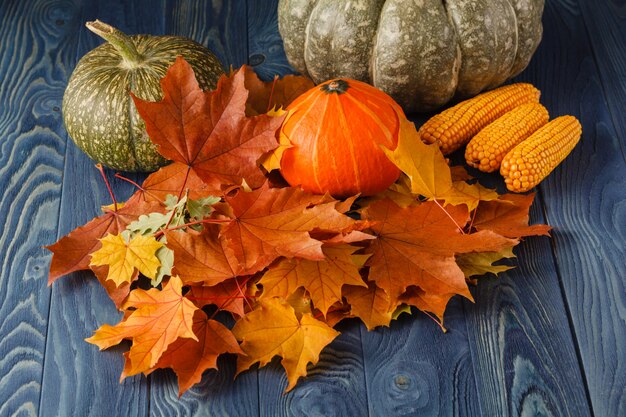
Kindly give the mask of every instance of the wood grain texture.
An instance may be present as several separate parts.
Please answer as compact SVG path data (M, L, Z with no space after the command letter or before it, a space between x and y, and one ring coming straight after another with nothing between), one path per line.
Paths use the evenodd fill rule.
M588 33L597 31L599 26L585 28L582 12L578 2L555 0L547 3L546 16L559 24L547 25L543 45L536 59L547 63L537 74L544 91L543 99L552 115L572 114L580 118L583 128L583 137L568 159L540 186L545 203L545 210L549 223L555 227L552 242L560 276L584 369L589 394L595 417L626 415L626 262L626 214L624 174L626 167L623 151L626 138L613 122L615 115L619 115L622 125L624 120L623 111L625 102L619 98L624 84L619 88L613 83L607 84L597 71L611 61L610 56L594 56L592 46L603 41L588 38ZM612 20L607 18L598 24L608 28ZM604 7L592 6L609 13L611 9L604 3ZM615 49L611 53L624 55L624 50ZM617 36L621 32L613 30L611 36Z
M260 417L310 417L327 416L340 417L367 416L367 394L359 323L355 320L339 324L337 329L343 333L323 350L316 366L309 366L307 377L301 378L295 388L287 394L283 393L288 385L284 370L277 359L259 371Z
M8 1L0 4L0 118L0 187L2 194L0 205L0 324L0 416L34 416L38 415L48 316L49 292L45 284L50 255L41 244L54 241L57 233L64 156L66 145L60 111L62 94L72 66L75 43L71 21L77 14L77 7L69 1Z
M275 75L282 76L295 73L295 72L288 62L284 51L282 39L278 30L277 12L278 0L270 0L258 1L248 0L247 5L248 37L248 64L252 66L261 79L268 81L273 79Z
M40 416L79 416L128 415L144 416L148 414L148 385L146 380L140 376L126 379L121 385L119 379L123 366L122 347L102 352L83 340L102 324L118 322L121 316L95 278L92 273L80 272L61 279L53 285L42 388ZM93 162L68 139L65 161L59 230L59 237L81 225L100 213L100 206L111 202L105 186ZM74 63L87 52L102 42L84 27L84 22L98 18L128 32L133 33L133 20L126 21L128 6L122 1L103 1L80 2L80 12L73 20L74 35L78 42L78 47L75 51ZM113 186L117 196L122 201L132 193L132 187L118 180ZM151 29L143 26L142 31Z
M481 393L481 407L483 415L494 416L590 416L590 410L560 288L548 237L529 238L515 251L518 256L515 262L516 269L501 274L499 278L483 278L473 292L477 303L464 302L464 307L476 381ZM532 220L537 223L539 206L536 202L532 210Z
M227 71L231 66L236 69L247 62L246 0L169 0L165 9L158 10L157 13L164 13L166 29L169 33L187 36L208 47L222 62Z
M369 415L390 417L403 416L483 416L480 409L479 392L483 387L476 386L465 320L460 302L455 298L451 302L446 313L446 325L448 332L444 333L433 321L420 312L416 312L412 315L403 315L388 328L380 328L370 332L362 329L362 338L369 410Z
M626 161L626 119L623 115L623 111L626 101L626 50L626 4L621 0L606 0L602 7L598 7L592 2L588 0L579 0L580 8L580 14L585 24L591 43L591 47L599 72L601 82L611 118L620 139L620 147L624 158Z

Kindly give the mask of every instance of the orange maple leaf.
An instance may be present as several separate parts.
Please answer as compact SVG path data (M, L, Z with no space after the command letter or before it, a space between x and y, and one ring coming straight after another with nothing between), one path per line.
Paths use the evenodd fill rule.
M534 198L535 194L532 193L527 195L513 194L508 194L504 195L498 200L481 202L477 209L473 225L478 230L490 230L507 237L513 238L517 238L535 235L542 235L549 236L550 226L546 225L528 225L529 219L529 210Z
M336 302L341 301L343 285L361 286L366 287L360 275L359 271L367 259L368 255L353 255L360 248L344 244L333 246L326 245L322 248L326 259L319 261L314 261L303 259L283 259L276 265L272 267L264 274L259 283L263 285L262 298L273 297L277 296L286 299L300 287L305 288L309 292L315 307L325 315L330 307Z
M296 188L272 189L265 187L249 192L240 191L233 197L227 197L226 200L232 208L234 220L222 228L221 237L225 238L246 270L262 270L280 256L289 258L298 257L313 260L321 260L325 258L321 248L322 242L311 237L309 232L316 230L329 231L340 233L345 229L350 228L356 221L336 210L337 202L325 196L313 195Z
M201 233L189 229L185 232L177 231L169 231L165 233L168 242L167 246L174 252L175 262L173 272L179 276L185 284L196 283L202 283L208 286L212 286L234 277L251 274L258 271L254 268L246 269L236 256L234 251L227 245L225 240L219 237L220 230L218 226L208 224Z
M378 221L371 229L378 238L372 241L365 252L373 254L366 264L370 267L369 277L388 294L393 305L409 286L418 286L427 293L440 295L457 294L472 299L462 271L455 262L455 253L495 251L515 245L518 241L505 238L489 231L470 234L463 234L461 230L469 219L469 212L465 206L448 206L445 210L435 202L426 202L414 207L401 208L390 200L382 200L372 204L362 211L365 219Z
M379 326L388 326L392 319L393 313L398 305L398 301L392 300L387 293L373 282L370 281L366 288L354 286L348 286L344 287L343 294L351 308L350 312L352 316L360 318L369 330Z
M248 94L244 84L244 71L239 71L231 77L221 77L216 90L204 92L200 88L191 67L182 57L178 57L160 83L164 94L160 102L148 102L132 96L138 111L146 123L146 129L152 141L158 145L158 151L165 157L179 164L171 169L184 171L191 170L212 189L231 184L239 185L244 181L254 189L265 182L264 173L257 167L257 159L278 146L275 135L284 117L272 117L265 115L246 118L245 107Z
M124 339L132 339L132 345L129 352L130 365L123 376L128 376L147 371L154 367L159 359L169 346L179 338L189 338L199 341L192 328L194 312L199 309L189 300L182 295L182 282L179 278L174 276L164 285L162 290L155 289L145 290L137 289L131 292L123 307L127 310L132 307L136 309L125 316L120 323L114 326L105 324L98 329L91 338L84 339L88 342L96 345L102 350L118 344Z
M306 367L309 362L314 364L318 363L320 351L340 334L324 323L314 318L309 314L303 314L299 320L293 308L286 301L276 298L259 301L257 309L249 313L236 323L233 329L234 336L242 342L241 347L246 356L238 356L237 366L238 373L247 370L255 363L260 362L260 366L265 366L276 356L282 357L281 363L286 371L289 383L286 391L292 390L300 376L306 376Z
M214 320L210 320L202 310L197 310L193 317L193 331L198 339L186 338L180 338L173 342L162 355L153 369L172 368L178 377L179 391L179 397L192 386L201 381L202 375L207 369L218 369L217 362L218 357L223 353L244 354L231 331L222 324Z
M315 86L312 80L302 76L292 75L288 75L281 78L276 78L272 81L267 82L261 81L252 67L244 65L239 71L244 72L245 78L245 85L250 93L246 104L247 114L252 115L264 114L275 108L285 108L298 97Z

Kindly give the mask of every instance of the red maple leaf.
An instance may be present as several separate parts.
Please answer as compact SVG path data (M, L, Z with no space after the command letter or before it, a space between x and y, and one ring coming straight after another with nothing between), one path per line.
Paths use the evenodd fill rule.
M247 118L245 112L248 93L244 84L244 71L239 71L231 77L222 76L215 91L201 91L191 66L179 56L160 83L165 97L160 102L147 102L132 95L138 111L146 123L146 129L152 141L158 145L158 151L165 157L178 163L169 170L186 172L190 169L213 190L229 184L239 185L244 181L253 188L259 187L265 180L264 174L257 165L257 159L278 146L275 135L284 118L265 115Z

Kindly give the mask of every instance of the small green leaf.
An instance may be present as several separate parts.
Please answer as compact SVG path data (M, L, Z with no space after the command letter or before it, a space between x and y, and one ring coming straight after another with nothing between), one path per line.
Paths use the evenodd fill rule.
M171 276L173 266L174 262L174 252L170 249L163 245L156 253L157 258L161 264L157 271L155 278L151 280L152 287L157 287L162 281L165 276ZM163 238L162 241L166 241Z
M191 219L196 220L201 220L208 216L213 210L212 205L217 203L221 200L219 197L209 196L204 198L196 200L189 200L187 203L187 210Z

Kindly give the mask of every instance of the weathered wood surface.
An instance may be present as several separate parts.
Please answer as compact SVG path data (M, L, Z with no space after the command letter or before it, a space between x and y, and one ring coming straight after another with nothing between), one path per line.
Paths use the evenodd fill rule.
M131 33L177 34L191 37L213 49L227 67L250 63L265 79L290 72L276 27L276 0L133 0L4 0L0 4L0 187L4 191L0 206L0 416L204 416L617 416L626 415L626 203L626 116L626 10L620 0L548 0L544 17L544 39L529 68L518 78L538 85L551 115L572 114L581 119L585 133L580 145L540 188L532 220L547 221L556 228L552 239L530 238L517 250L519 269L483 281L473 291L477 304L454 299L446 317L447 335L424 315L404 316L390 328L368 332L354 320L341 325L344 334L323 353L319 364L291 393L283 394L287 381L278 363L245 372L232 382L235 367L233 357L220 358L221 372L208 371L200 384L178 399L176 377L167 370L118 382L122 367L121 348L101 352L84 341L100 324L117 322L119 315L93 277L85 273L71 274L48 288L45 279L50 256L43 247L93 217L110 198L91 161L71 143L62 125L60 110L64 85L79 57L101 42L82 25L98 17ZM133 191L128 184L114 180L114 188L122 200Z

